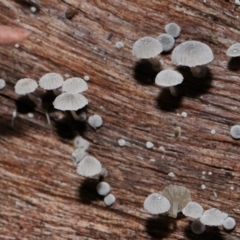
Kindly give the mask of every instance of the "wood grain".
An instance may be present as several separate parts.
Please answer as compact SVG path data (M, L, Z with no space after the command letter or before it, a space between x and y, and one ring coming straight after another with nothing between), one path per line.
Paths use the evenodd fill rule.
M240 183L239 141L233 140L229 135L230 126L239 124L240 94L240 85L239 81L240 63L239 59L230 60L225 53L228 47L239 40L239 25L240 7L235 6L234 1L196 1L178 0L158 1L76 0L15 0L2 0L0 4L0 24L23 27L33 32L29 39L20 44L19 48L0 46L0 77L7 81L7 87L0 92L1 105L0 110L0 202L0 239L113 239L211 239L234 240L240 238L240 212L239 203ZM132 44L139 38L147 35L155 37L164 32L164 26L170 22L177 22L182 28L181 36L176 40L176 45L188 39L199 40L208 44L213 50L216 59L209 65L210 74L204 79L193 79L188 68L181 68L185 79L184 83L180 86L181 96L177 98L171 97L168 90L159 88L153 84L155 74L147 63L136 60L131 53ZM105 125L95 131L86 124L81 124L68 119L63 114L53 110L51 106L53 96L40 90L36 91L35 95L41 97L48 106L53 129L47 124L45 113L41 108L32 108L30 101L15 94L14 87L17 80L24 77L30 77L37 80L47 72L56 72L73 76L90 76L89 89L85 94L89 101L86 111L88 116L96 113L102 116ZM193 200L202 204L205 209L217 207L236 219L238 226L231 232L226 232L221 228L208 228L203 235L197 236L191 233L190 226L191 220L180 215L177 219L150 216L143 209L143 202L147 195L153 192L160 192L169 184L183 185L191 190ZM89 154L98 158L109 172L109 176L105 180L112 186L112 192L117 198L116 204L108 209L95 191L97 180L88 180L78 176L70 156L73 146L73 138L79 133L91 143ZM176 68L171 63L171 54L164 54L158 57L164 62L164 68ZM19 111L15 121L15 127L11 128L11 114L16 107ZM174 129L177 125L182 128L182 136L174 139ZM116 141L123 137L127 142L126 147L119 147ZM116 41L122 41L125 46L120 50L115 47ZM154 142L154 148L150 150L145 147L147 141ZM31 13L30 6L37 6L37 13ZM188 113L188 118L182 118L179 114L184 111ZM27 112L34 112L34 118L27 118ZM176 173L174 179L167 176L170 171ZM165 155L158 149L162 145L166 150ZM74 16L65 15L73 10ZM201 189L202 184L206 184L206 190ZM216 134L211 134L212 129L216 129ZM207 171L204 179L202 171ZM151 162L151 157L157 161Z

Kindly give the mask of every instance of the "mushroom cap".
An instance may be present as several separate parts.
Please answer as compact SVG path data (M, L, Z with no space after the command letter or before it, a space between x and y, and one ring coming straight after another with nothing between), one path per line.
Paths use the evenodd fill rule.
M74 77L75 78L70 78L63 82L62 89L63 92L71 93L72 94L80 93L87 90L88 89L88 85L87 84L82 78Z
M193 233L198 234L200 234L204 232L206 228L207 227L203 224L201 222L199 219L197 219L193 221L191 225L191 229Z
M4 79L0 79L0 89L1 91L4 87L5 89L6 83Z
M161 195L156 193L152 193L145 199L144 204L143 206L146 211L151 214L159 214L167 212L170 208L170 204L169 200L165 197Z
M227 230L231 230L235 227L236 223L235 219L231 217L227 217L223 222L223 227Z
M236 44L232 44L228 49L226 53L226 55L230 56L231 57L239 57L240 55L240 43L234 43Z
M106 182L99 182L97 186L97 190L98 194L102 196L106 196L110 191L111 189L110 185Z
M71 153L73 160L73 161L76 165L77 164L84 158L86 153L85 150L84 150L81 148L75 148L77 149L73 150L72 155Z
M86 156L78 163L77 168L77 173L82 176L87 177L92 177L97 175L101 173L102 167L101 163L95 158L91 156Z
M167 52L171 50L174 46L175 42L175 39L173 38L174 37L168 34L160 34L157 38L161 44L163 49L163 52Z
M162 71L158 73L155 79L155 84L164 87L169 87L174 86L179 84L183 81L183 77L182 74L181 74L175 70L171 69L165 69L167 70L162 70Z
M204 225L213 226L218 226L222 225L224 220L228 217L228 214L225 213L215 208L211 208L211 209L204 211L203 215L201 216L200 220Z
M89 143L88 141L80 136L76 136L78 137L75 137L74 142L74 146L75 148L79 148L85 151L86 150L88 149L90 144Z
M165 27L165 29L166 33L170 35L175 38L176 38L180 35L181 29L179 25L173 22L172 23L168 23Z
M174 210L174 205L177 204L177 212L181 212L183 208L187 205L187 203L191 201L191 197L190 190L185 187L176 185L170 185L166 187L165 188L162 193L162 195L166 197L169 201L171 205L171 207L168 213L170 217L176 217L175 208Z
M155 38L146 36L146 37L141 38L134 43L133 46L132 50L132 54L138 58L143 59L153 58L155 57L162 52L162 46L160 42Z
M182 212L185 216L190 217L196 219L201 217L203 213L203 209L201 205L196 202L189 202L182 210Z
M235 125L231 127L230 132L231 137L235 139L240 139L240 125Z
M108 195L104 197L104 203L108 206L113 205L115 203L116 199L116 197L112 194L108 194Z
M35 80L28 78L24 78L19 80L18 80L16 84L15 85L15 92L18 94L23 95L34 92L35 90L38 86L37 82Z
M53 90L61 87L64 81L62 76L60 74L56 73L48 73L44 75L40 78L39 82L39 86L44 89L47 90Z
M197 41L186 41L177 46L174 50L172 54L172 60L173 64L178 65L193 67L197 66L204 65L210 62L214 59L213 53L210 47L204 43Z
M93 115L88 118L88 122L91 127L95 129L101 126L102 126L103 122L102 117L96 114Z
M82 108L88 104L88 100L83 96L84 95L78 94L63 93L61 94L55 98L54 103L53 101L54 108L65 111L68 110L77 111L77 110Z

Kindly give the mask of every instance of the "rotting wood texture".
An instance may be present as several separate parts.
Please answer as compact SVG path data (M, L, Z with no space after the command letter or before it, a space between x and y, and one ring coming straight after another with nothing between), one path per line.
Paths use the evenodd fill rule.
M240 63L239 59L230 60L225 53L228 47L239 40L239 23L240 7L235 6L234 1L205 1L170 0L166 1L88 0L44 0L40 1L2 0L0 4L0 23L12 26L19 26L33 31L31 37L17 48L13 46L0 46L0 77L6 80L8 86L0 92L1 105L0 110L0 203L0 239L7 239L174 239L211 239L234 240L240 238L240 213L239 202L240 184L239 141L233 140L229 135L230 127L239 123L240 95ZM147 35L155 37L164 32L164 26L170 22L177 22L182 28L181 36L176 40L176 45L186 40L199 40L209 45L213 51L216 58L209 65L210 74L204 79L192 79L189 69L183 69L185 79L180 88L182 95L177 98L171 97L168 90L159 88L153 84L155 74L148 65L135 59L131 53L132 44L139 38ZM88 116L96 113L102 116L105 125L95 131L86 124L82 124L61 118L63 114L51 108L52 96L39 90L34 93L48 103L52 129L47 123L44 111L37 108L33 109L27 98L21 98L14 93L14 85L18 79L26 77L38 79L47 72L54 72L82 77L86 75L90 76L89 89L85 95L90 102L86 110ZM236 219L237 227L229 234L221 228L208 228L204 235L196 236L190 231L190 219L180 216L176 219L149 216L143 209L143 201L151 192L160 192L169 184L183 185L191 190L193 200L203 205L204 210L215 206ZM79 133L91 143L89 153L99 159L110 174L105 180L112 186L112 192L117 198L116 204L108 209L95 191L96 181L84 179L76 174L75 167L70 157L73 146L73 138ZM158 57L164 62L164 69L173 68L170 54L164 54ZM18 113L15 122L15 127L11 128L11 114L17 107ZM182 128L182 135L178 138L174 138L174 129L177 125ZM124 147L119 147L116 141L123 137L128 144ZM154 143L154 149L146 149L145 144L148 140ZM122 41L125 46L120 50L115 47L116 41ZM189 117L183 118L177 114L186 111ZM38 9L35 14L29 10L32 5ZM165 155L158 149L161 145L166 149ZM28 111L34 113L34 118L27 118ZM176 176L172 178L168 176L168 172L174 172ZM201 189L202 184L206 184L206 190ZM203 179L202 170L207 172ZM216 130L216 134L211 134L212 129ZM156 162L149 161L152 157Z

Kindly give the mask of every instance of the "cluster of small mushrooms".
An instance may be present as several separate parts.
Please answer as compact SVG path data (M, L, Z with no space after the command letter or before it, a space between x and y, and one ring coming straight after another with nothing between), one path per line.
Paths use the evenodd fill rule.
M176 218L178 213L181 212L187 217L194 219L191 225L192 231L196 234L200 234L204 232L207 226L223 226L227 230L231 230L235 227L236 223L233 217L228 217L228 214L219 210L214 208L204 211L202 207L199 203L192 201L191 197L190 190L185 187L176 185L169 185L163 190L161 194L155 193L150 194L145 200L143 206L146 211L151 214L167 214L171 217Z

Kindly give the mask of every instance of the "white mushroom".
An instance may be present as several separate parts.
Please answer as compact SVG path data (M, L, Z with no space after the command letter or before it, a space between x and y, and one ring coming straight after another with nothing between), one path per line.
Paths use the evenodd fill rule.
M77 149L73 150L72 155L71 153L74 162L76 165L84 158L86 154L85 150L84 150L81 148L75 148Z
M231 127L230 132L231 137L235 139L240 139L240 125L235 125Z
M0 80L0 90L4 89L6 85L6 84L5 80L1 79Z
M115 196L112 194L108 194L108 195L104 197L104 203L107 205L105 206L110 206L114 204L116 200Z
M80 93L87 90L88 88L88 84L87 86L86 80L85 82L82 78L74 77L75 78L70 78L63 82L62 89L63 92L69 93L73 94Z
M173 22L172 23L168 23L165 27L165 29L166 33L170 35L175 38L176 38L180 35L181 29L179 25Z
M39 86L44 89L47 90L53 90L54 94L57 95L58 95L58 91L55 90L61 87L62 87L64 81L62 76L60 74L56 73L47 73L40 78L39 82Z
M204 225L213 226L218 226L222 225L224 220L228 217L228 214L225 213L215 208L211 208L211 209L204 211L203 215L201 216L200 220Z
M235 227L236 223L235 219L231 217L227 217L223 222L223 225L224 229L229 230L231 230Z
M93 115L88 118L88 122L91 127L95 129L101 127L103 123L103 121L101 117L102 116L100 116L96 114Z
M35 90L38 86L37 82L35 80L28 78L25 78L18 80L16 84L15 85L15 92L20 95L26 95L37 105L41 104L40 103L40 99L37 98L31 94L31 93L35 91Z
M163 49L163 52L167 52L171 50L172 50L172 47L173 49L175 43L175 39L173 38L174 37L168 34L160 34L157 38L161 44Z
M191 225L191 229L193 233L197 234L201 234L205 231L206 227L204 224L203 225L199 219L197 219L193 221Z
M201 205L196 202L189 202L182 210L182 212L185 216L190 217L194 219L200 218L201 217L203 213L203 209Z
M155 84L164 87L169 87L170 91L170 92L173 96L177 96L177 93L175 88L173 87L183 82L183 78L182 74L181 74L175 70L171 69L165 69L167 70L162 70L162 71L158 73L155 79Z
M160 61L155 57L158 55L162 52L162 46L160 42L156 39L155 38L146 36L146 37L141 38L138 40L133 44L132 53L134 56L140 59L148 59L152 64L154 69L159 71L161 67L160 65Z
M84 151L88 149L90 144L89 143L88 141L80 136L76 136L78 137L75 137L74 142L74 147L77 148L84 150Z
M88 100L83 96L84 95L78 94L63 93L61 94L55 98L54 103L53 101L54 108L59 110L66 111L68 110L71 111L72 115L75 120L78 120L78 115L74 112L82 108L88 104Z
M206 76L207 72L207 69L205 65L212 61L214 57L213 53L210 47L204 43L197 41L186 41L177 46L174 50L172 54L172 60L173 64L177 65L186 66L190 67L193 76L201 78L202 77Z
M99 183L98 183L97 187L97 191L99 195L104 196L105 196L109 193L111 189L110 185L106 182L101 182Z
M165 197L161 195L156 193L152 193L145 199L144 204L143 206L146 211L151 214L161 214L166 212L169 211L170 207L170 203L168 199Z
M100 174L102 169L102 165L101 164L95 157L90 156L86 156L78 163L77 168L77 173L82 176L87 177L93 177Z
M171 207L168 213L169 216L175 218L177 217L177 213L182 211L182 210L187 204L187 203L191 201L190 190L185 187L176 185L170 185L166 187L165 188L162 193L162 195L168 199L171 205Z
M240 43L234 43L236 44L232 44L228 49L226 53L226 55L230 56L231 57L239 57L240 55Z

